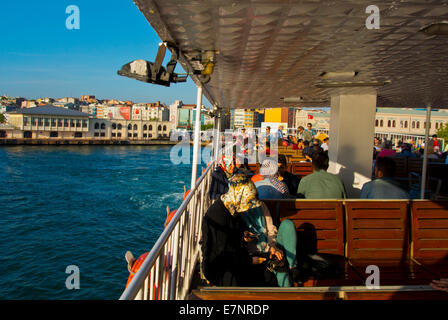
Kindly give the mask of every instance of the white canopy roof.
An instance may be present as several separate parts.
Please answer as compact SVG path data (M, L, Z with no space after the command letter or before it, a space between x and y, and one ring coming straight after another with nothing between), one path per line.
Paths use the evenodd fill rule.
M448 4L441 0L364 1L350 0L327 1L311 0L263 0L241 1L217 0L188 1L182 0L133 0L162 40L175 44L181 51L181 64L190 73L193 69L195 55L202 51L216 51L215 67L210 81L204 87L204 93L212 103L225 108L251 108L293 106L282 102L283 97L303 97L309 106L318 106L317 101L329 101L330 90L334 90L329 83L338 82L356 82L359 86L353 87L349 84L340 90L357 93L367 89L361 85L374 85L389 81L386 85L378 86L378 106L397 107L424 107L428 105L439 108L448 107L448 36L438 35L430 36L418 30L427 25L448 19ZM376 4L380 10L380 29L369 30L366 26L366 20L370 14L365 11L370 4ZM324 79L320 76L325 72L353 72L357 72L356 77L340 80ZM198 84L198 79L193 75L193 80Z

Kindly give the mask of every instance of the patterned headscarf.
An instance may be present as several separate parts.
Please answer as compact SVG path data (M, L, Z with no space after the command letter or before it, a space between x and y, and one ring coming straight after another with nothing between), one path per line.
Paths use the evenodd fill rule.
M259 207L262 205L260 200L258 200L257 194L257 190L254 184L246 175L242 174L235 174L230 178L229 183L229 189L227 193L221 196L221 199L225 206L233 216L237 213L245 212L251 209Z
M277 162L271 159L267 159L265 160L264 160L260 169L260 173L262 174L264 180L265 179L269 179L269 180L274 187L281 193L285 195L289 195L289 191L285 183L279 180L278 166Z
M229 177L233 174L228 172L229 167L233 164L233 157L231 156L222 156L220 160L219 158L218 164L226 174L227 178L231 178Z

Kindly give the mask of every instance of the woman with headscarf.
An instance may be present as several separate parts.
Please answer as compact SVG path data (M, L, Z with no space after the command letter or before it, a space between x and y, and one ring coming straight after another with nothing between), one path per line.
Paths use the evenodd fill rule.
M271 159L264 160L260 169L260 173L264 179L256 182L255 183L258 193L260 199L284 199L289 197L289 193L287 185L279 179L278 167L278 163Z
M258 278L254 279L258 273L253 271L261 267L265 269L270 266L270 270L275 275L277 284L282 287L291 286L290 275L296 266L296 248L297 240L295 226L290 220L284 220L277 231L267 206L258 199L255 186L248 177L242 174L235 174L229 180L229 191L212 204L204 217L202 227L202 270L206 278L211 284L221 286L244 286L258 284L265 284L265 280L261 274ZM275 260L284 262L285 266L281 269L272 268L272 264L267 262Z
M253 183L247 176L240 174L236 174L229 180L230 186L228 192L221 196L221 200L229 213L233 216L240 215L245 224L247 229L244 233L244 238L247 250L252 259L253 264L268 262L268 266L273 267L269 262L273 260L287 264L281 269L271 268L270 270L276 275L278 286L285 287L291 286L290 275L290 269L296 268L296 248L297 240L295 227L292 221L286 220L281 223L278 232L268 208L263 202L258 199L256 186Z
M229 156L222 156L218 163L218 165L215 170L212 174L212 179L210 184L209 195L211 200L215 200L219 198L223 194L225 194L228 190L228 180L233 174L235 170L235 165L233 157Z

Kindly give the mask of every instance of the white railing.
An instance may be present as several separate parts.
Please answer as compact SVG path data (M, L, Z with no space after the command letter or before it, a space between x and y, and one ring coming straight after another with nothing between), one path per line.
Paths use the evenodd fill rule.
M211 162L197 181L195 187L187 196L155 244L139 269L121 296L120 300L180 300L185 299L188 293L195 268L200 256L200 244L202 219L209 207L211 202L208 196L208 192L211 181L211 175L215 167L215 162Z
M425 137L424 135L416 135L397 133L393 133L375 132L375 137L392 141L394 145L398 145L399 140L400 141L413 144L420 145L424 143ZM445 139L443 138L438 138L438 139L441 143L441 148L443 151L443 149L445 145Z

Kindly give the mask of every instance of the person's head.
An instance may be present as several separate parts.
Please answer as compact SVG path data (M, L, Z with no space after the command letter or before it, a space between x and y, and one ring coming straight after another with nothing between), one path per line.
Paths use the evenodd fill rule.
M379 145L380 141L379 138L375 137L374 138L374 145Z
M437 140L437 135L435 134L433 135L432 136L433 140Z
M329 145L329 138L327 137L322 141L325 143L328 145Z
M322 170L326 171L328 169L329 165L329 158L326 152L320 150L318 151L313 152L312 157L312 162L313 170L315 171Z
M279 129L281 132L283 130L283 126L279 126L278 130Z
M287 169L287 163L286 156L282 154L279 154L278 157L278 170L281 176L282 176Z
M265 159L262 163L261 167L260 168L260 173L264 178L269 177L271 177L277 175L278 171L278 164L275 160L269 159Z
M244 134L246 131L246 129L244 128L242 128L241 132Z
M301 134L304 130L304 127L303 126L299 126L298 129L298 130Z
M292 141L295 145L296 144L298 143L297 138L298 137L292 136Z
M221 200L226 208L227 208L231 215L238 213L246 212L252 209L257 208L261 206L261 202L258 198L257 190L253 182L244 174L234 174L229 180L229 189L227 193L221 196Z
M306 140L303 141L304 147L309 147L310 146L310 142Z
M269 133L271 129L270 126L267 126L266 128L266 132Z
M307 126L308 129L311 129L312 128L312 124L310 123L308 123Z
M389 157L381 157L376 160L375 167L375 178L393 177L395 174L396 169L396 165L393 159Z
M233 157L229 156L222 156L220 160L219 161L219 165L226 174L229 175L233 174L235 169L235 162Z
M386 140L385 143L385 149L392 149L392 141L390 140Z

